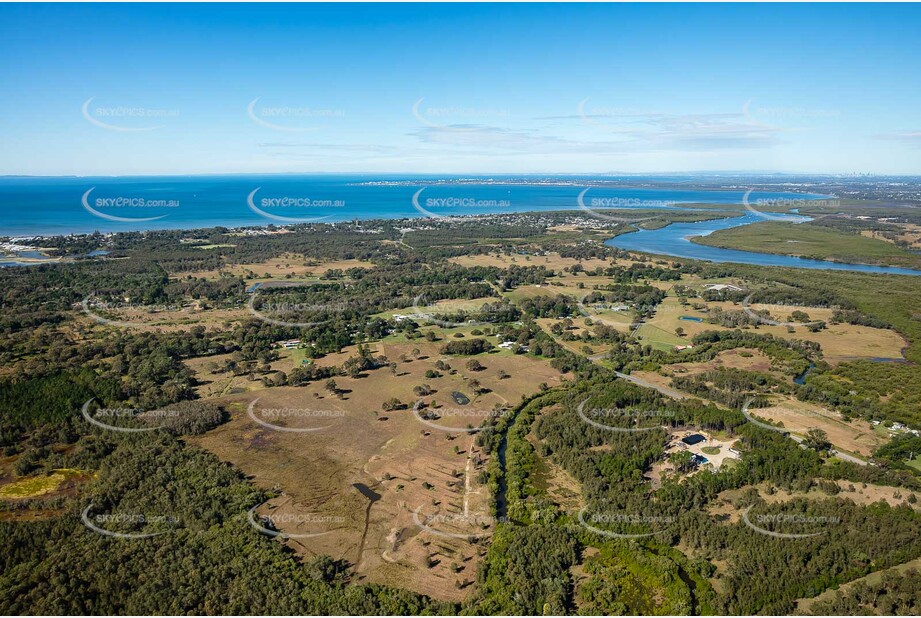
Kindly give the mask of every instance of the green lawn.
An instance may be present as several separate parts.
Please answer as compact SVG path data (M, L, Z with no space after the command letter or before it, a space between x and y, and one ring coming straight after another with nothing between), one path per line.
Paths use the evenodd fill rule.
M682 338L661 328L647 323L640 326L635 334L644 342L655 348L666 351L671 350L678 345L688 345L690 340Z

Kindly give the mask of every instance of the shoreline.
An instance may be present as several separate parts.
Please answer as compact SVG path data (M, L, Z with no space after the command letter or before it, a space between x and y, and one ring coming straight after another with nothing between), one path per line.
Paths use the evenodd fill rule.
M475 221L479 219L494 219L498 217L554 215L571 215L583 217L592 221L599 221L578 208L561 210L466 214L433 219L425 216L410 217L362 219L350 219L336 222L314 223L248 225L232 227L217 226L192 228L171 228L135 231L74 233L67 234L0 237L0 242L12 244L16 241L69 238L78 239L99 234L104 240L123 234L152 234L162 233L199 234L220 229L226 230L225 234L242 234L255 236L282 233L290 233L299 226L376 225L406 225L411 228L417 224L427 225L433 222L448 222L454 220ZM782 254L722 248L695 242L694 238L706 236L710 234L696 234L684 238L690 243L725 251L736 251L754 256L773 256L829 264L824 268L812 266L761 264L767 266L798 268L815 270L819 269L910 276L921 276L921 270L880 264L870 264L819 259L815 260ZM0 256L0 268L22 267L48 264L73 263L79 258L97 256L66 256L42 258L11 256ZM712 263L738 263L729 258L722 260L655 252L630 248L619 247L614 243L618 238L638 233L643 230L637 229L612 236L604 241L605 245L622 250L662 257L673 257ZM672 222L648 232L654 233L676 224ZM864 267L875 270L839 268L841 266ZM744 223L736 227L743 227L752 223ZM891 268L898 272L885 272ZM30 248L32 252L41 248ZM728 220L738 217L724 217ZM614 211L626 209L609 209Z

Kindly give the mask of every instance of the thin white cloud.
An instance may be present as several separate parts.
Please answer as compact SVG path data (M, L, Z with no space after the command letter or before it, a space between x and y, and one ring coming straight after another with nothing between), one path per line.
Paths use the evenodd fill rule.
M921 131L916 130L914 131L900 131L882 134L875 136L879 139L902 142L907 144L921 147Z

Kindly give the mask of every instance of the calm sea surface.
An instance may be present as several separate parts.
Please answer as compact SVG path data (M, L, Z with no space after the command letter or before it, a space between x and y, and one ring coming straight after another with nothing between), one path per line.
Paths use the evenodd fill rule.
M541 184L502 184L502 177L465 178L463 183L438 183L439 178L326 175L235 175L219 176L0 178L0 236L22 237L78 233L250 226L297 223L545 211L580 209L580 203L593 208L688 209L693 204L741 204L744 191L704 190L676 188L624 188L595 185L611 178L566 176ZM904 274L921 274L908 269L843 264L706 247L689 242L687 237L754 222L759 218L751 214L745 217L689 224L673 224L659 230L641 231L613 238L608 244L622 248L712 261ZM812 199L826 196L776 192L757 192L749 200Z

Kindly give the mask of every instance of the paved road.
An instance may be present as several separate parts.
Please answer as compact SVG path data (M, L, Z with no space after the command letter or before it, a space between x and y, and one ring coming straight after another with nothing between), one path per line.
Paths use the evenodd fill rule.
M832 448L830 454L840 459L859 465L868 465L868 462L859 458ZM799 444L803 448L808 448L803 445L804 438L802 437L788 432L788 436Z
M653 389L667 396L677 399L686 399L691 396L680 392L667 387L651 383L638 377L615 371L616 376L640 386ZM606 355L602 353L593 355L586 357L591 361L597 363Z
M669 397L676 399L685 399L690 398L690 396L667 387L651 383L638 377L618 372L615 372L618 377L624 379L642 387L651 388Z

